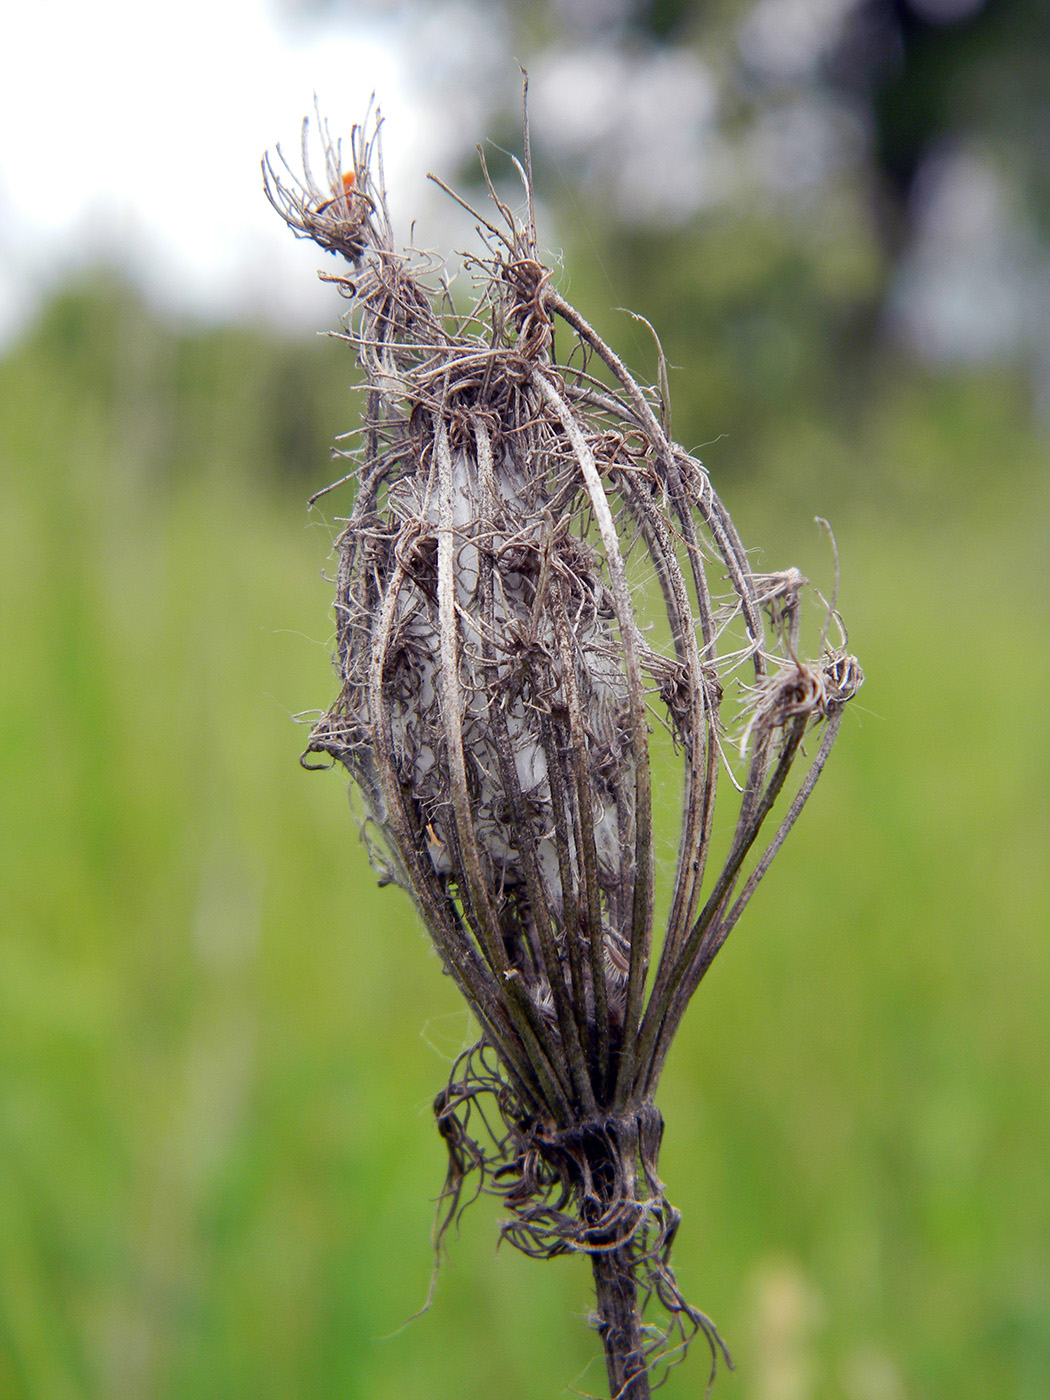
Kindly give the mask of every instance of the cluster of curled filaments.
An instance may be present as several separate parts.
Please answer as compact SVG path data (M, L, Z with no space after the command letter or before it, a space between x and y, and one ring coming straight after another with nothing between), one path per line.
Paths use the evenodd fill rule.
M500 1194L509 1213L503 1234L525 1253L546 1257L574 1250L591 1256L613 1395L646 1396L653 1366L702 1329L715 1362L721 1344L711 1323L680 1297L668 1260L678 1221L656 1172L662 1122L652 1102L663 1063L687 1004L810 794L862 675L831 606L839 641L808 661L799 653L800 573L756 574L702 464L669 438L662 356L659 387L644 387L555 287L537 253L527 146L522 219L490 188L493 223L476 214L485 254L473 261L470 309L456 302L433 259L399 249L391 236L375 122L354 132L348 166L322 124L326 169L319 183L305 160L301 178L279 159L264 164L268 195L291 228L347 262L331 279L351 302L346 332L364 375L364 408L350 473L357 495L337 544L338 698L312 731L304 761L325 754L348 769L364 808L364 831L381 877L409 891L442 959L480 1023L480 1042L457 1063L434 1108L450 1159L441 1218L455 1218L467 1180ZM649 745L655 725L671 733L682 767L682 817L668 926L653 940L654 837ZM718 869L707 861L719 786L738 805L732 844ZM809 731L821 733L802 780L788 780ZM642 1327L641 1310L655 1293L667 1326ZM779 818L763 850L755 842L775 807Z

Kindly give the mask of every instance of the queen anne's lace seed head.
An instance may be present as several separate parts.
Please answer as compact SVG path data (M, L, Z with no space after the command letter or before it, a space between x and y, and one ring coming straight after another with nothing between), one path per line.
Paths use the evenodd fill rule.
M513 1210L505 1234L528 1253L622 1250L655 1289L679 1329L714 1329L680 1297L666 1261L677 1219L655 1174L660 1121L652 1102L661 1066L685 1006L815 783L861 670L842 644L811 661L800 656L803 578L796 569L757 576L702 464L668 438L666 388L644 388L557 290L537 254L529 176L522 170L528 213L523 222L493 193L494 223L478 217L484 240L469 310L453 299L430 259L396 247L388 222L376 124L354 131L349 169L324 128L325 180L316 182L305 159L302 181L266 161L267 193L289 225L350 265L330 278L352 302L347 331L365 378L354 506L339 538L336 601L340 695L311 733L308 754L327 754L347 767L362 798L370 847L383 882L394 880L412 895L441 956L481 1023L482 1041L457 1067L436 1108L450 1154L449 1215L454 1213L464 1172L480 1167ZM669 924L654 947L650 727L658 722L670 732L683 765L683 814ZM824 739L764 855L747 874L745 861L811 728L820 723ZM719 775L741 755L734 839L721 870L706 870ZM481 1092L495 1093L507 1134L485 1151L467 1129ZM722 716L727 696L740 705L731 727Z

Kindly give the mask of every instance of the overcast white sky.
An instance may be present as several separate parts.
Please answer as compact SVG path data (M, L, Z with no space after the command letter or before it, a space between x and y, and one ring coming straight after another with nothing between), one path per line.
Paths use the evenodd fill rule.
M318 99L334 130L348 132L376 90L386 119L385 155L392 186L425 173L417 110L406 100L404 75L387 36L366 21L318 24L292 19L266 0L184 0L169 6L130 0L24 0L5 12L0 60L0 345L16 330L45 287L104 255L144 278L158 303L209 315L257 309L270 318L309 321L323 296L312 275L322 255L293 239L262 196L259 159L276 142L296 156L301 119Z

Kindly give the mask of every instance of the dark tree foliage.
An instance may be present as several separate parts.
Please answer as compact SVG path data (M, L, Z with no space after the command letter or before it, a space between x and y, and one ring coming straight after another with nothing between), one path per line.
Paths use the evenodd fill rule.
M865 0L849 26L834 64L833 78L869 110L873 134L870 175L882 195L886 214L882 227L893 251L906 239L909 199L917 176L927 158L939 148L975 137L988 143L1029 189L1033 210L1050 229L1050 8L1041 0L984 0L976 5L952 7L942 0L944 14L965 10L958 18L932 19L933 7L906 0Z

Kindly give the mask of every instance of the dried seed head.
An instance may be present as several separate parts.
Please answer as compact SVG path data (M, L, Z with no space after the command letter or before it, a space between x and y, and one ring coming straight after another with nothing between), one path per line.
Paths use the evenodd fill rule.
M449 1148L452 1209L466 1169L489 1162L466 1128L478 1092L496 1093L508 1132L495 1154L514 1219L507 1233L528 1252L623 1247L650 1260L653 1284L674 1314L708 1330L674 1290L665 1257L677 1221L658 1184L652 1098L664 1057L685 1006L814 785L861 669L843 646L810 663L800 656L802 577L796 570L757 576L702 464L667 437L665 392L643 387L558 291L537 256L530 180L522 170L528 214L522 223L491 188L495 223L476 215L485 242L468 311L455 304L432 259L395 248L387 219L376 126L353 133L353 179L325 135L326 184L307 174L299 185L265 163L268 194L292 228L352 264L333 279L352 302L347 333L366 377L354 508L338 541L337 623L340 696L310 735L309 754L325 753L346 766L361 794L381 872L411 893L446 966L479 1018L485 1048L458 1067L437 1111ZM651 970L654 842L648 737L654 719L670 730L683 763L683 813L670 918ZM713 878L705 869L723 753L723 696L740 695L738 810L730 854ZM738 889L750 849L785 784L808 728L823 722L825 736L770 845ZM605 1203L598 1246L590 1202L595 1190Z
M735 907L729 900L745 857L810 724L831 719L863 678L843 647L809 663L799 655L804 578L796 569L756 576L701 463L667 439L661 394L642 387L558 292L536 254L535 236L492 191L498 224L481 219L487 255L474 261L474 305L462 314L429 259L395 248L386 210L376 125L354 131L350 170L325 132L325 183L307 173L300 185L265 163L269 196L295 230L351 262L352 272L332 277L354 304L348 331L367 380L354 509L340 538L337 607L341 694L311 735L309 753L329 753L348 768L360 790L382 870L411 892L449 969L474 1006L525 1101L552 1123L651 1093L672 1031ZM671 731L684 761L684 814L671 915L646 1012L643 1000L652 949L653 842L648 727L654 715ZM739 686L738 748L747 764L732 856L700 908L719 766L723 766L723 694L745 669L753 679ZM657 631L642 632L652 597L639 594L638 579L656 579L663 612Z

